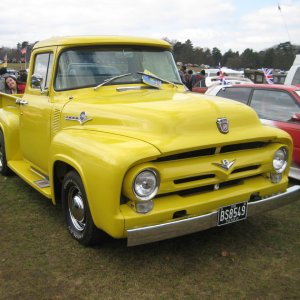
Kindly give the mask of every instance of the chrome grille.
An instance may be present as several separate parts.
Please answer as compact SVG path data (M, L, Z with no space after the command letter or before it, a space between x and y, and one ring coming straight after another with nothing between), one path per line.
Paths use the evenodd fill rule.
M264 176L271 171L272 166L270 157L278 147L278 144L258 141L256 142L250 142L233 144L214 147L208 147L204 149L189 151L177 154L167 155L152 162L152 166L158 170L161 176L161 184L158 197L162 197L172 194L176 194L183 197L197 193L210 192L245 183L246 180L258 176ZM228 170L220 168L220 163L225 160L235 163Z

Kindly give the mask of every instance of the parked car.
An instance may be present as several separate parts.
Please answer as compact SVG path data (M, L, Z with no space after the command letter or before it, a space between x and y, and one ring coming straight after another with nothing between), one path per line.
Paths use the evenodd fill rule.
M286 76L284 84L287 85L294 85L299 87L300 85L300 54L296 55L294 62L293 63L293 64L288 72L287 76Z
M18 71L13 69L7 68L7 73L5 74L13 75L17 77L18 75Z
M222 86L222 83L219 76L211 76L205 78L205 81L203 80L198 81L193 87L192 90L193 92L204 93L212 86ZM250 83L254 83L248 78L239 77L233 76L225 76L224 78L227 83L231 85L235 84Z
M250 84L238 84L240 85L222 86L213 86L207 90L206 95L214 95L239 101L252 107L257 113L261 120L264 124L273 126L284 130L290 134L293 140L294 146L292 166L290 172L290 177L300 180L300 87L288 85Z

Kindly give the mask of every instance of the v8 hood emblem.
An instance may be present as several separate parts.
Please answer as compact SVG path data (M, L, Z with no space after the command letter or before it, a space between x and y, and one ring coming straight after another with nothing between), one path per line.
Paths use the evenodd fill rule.
M92 118L88 118L86 113L84 111L80 113L79 117L75 116L67 116L66 115L65 120L72 121L77 121L82 125L87 122L91 120L92 120Z
M228 160L225 159L220 162L222 163L212 163L212 164L217 166L227 171L233 166L236 160L231 161L231 162Z

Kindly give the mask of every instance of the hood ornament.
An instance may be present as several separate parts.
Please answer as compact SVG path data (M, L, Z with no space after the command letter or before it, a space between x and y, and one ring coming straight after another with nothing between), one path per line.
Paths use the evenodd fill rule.
M84 111L80 113L79 117L71 116L67 116L66 115L65 120L72 121L77 121L82 125L87 122L91 120L92 120L92 118L88 118L86 113Z
M227 171L233 166L236 160L230 161L226 159L225 159L220 162L222 163L212 163L212 164L217 166Z
M218 128L221 133L226 134L229 132L229 122L227 118L218 118L216 122Z

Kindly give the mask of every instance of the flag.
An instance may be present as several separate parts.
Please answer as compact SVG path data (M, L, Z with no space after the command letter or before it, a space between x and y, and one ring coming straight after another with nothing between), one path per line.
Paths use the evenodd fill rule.
M24 54L22 55L26 54L27 50L25 46L24 48L23 48L20 50L21 54Z
M273 73L273 69L263 68L262 68L266 81L269 84L274 84Z
M227 85L227 82L224 76L224 74L221 68L221 65L219 61L219 77L218 77L222 85Z

